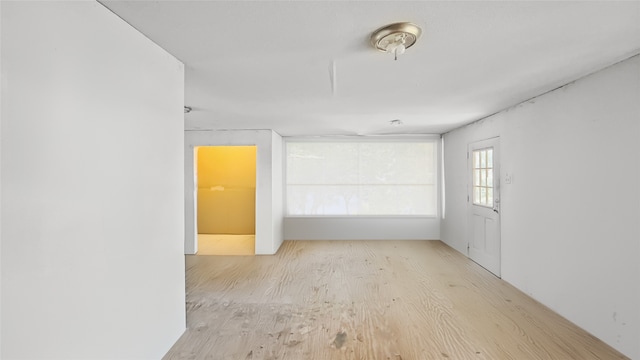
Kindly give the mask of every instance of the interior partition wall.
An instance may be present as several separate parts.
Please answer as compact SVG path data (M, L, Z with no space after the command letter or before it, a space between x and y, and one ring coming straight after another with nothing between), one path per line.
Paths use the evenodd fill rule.
M196 148L197 162L197 176L198 234L255 235L256 155L256 146L201 146Z
M2 111L0 144L2 149L0 220L2 235L1 313L2 359L160 359L185 330L185 268L181 237L183 233L183 143L184 65L96 1L67 2L57 1L34 2L2 1L1 36Z

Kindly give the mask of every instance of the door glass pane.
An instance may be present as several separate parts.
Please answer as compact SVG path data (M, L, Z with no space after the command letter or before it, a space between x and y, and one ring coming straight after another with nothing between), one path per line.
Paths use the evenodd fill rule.
M473 150L472 155L473 168L472 179L473 203L477 205L487 206L488 207L493 206L493 188L494 184L493 157L493 148L485 148L487 149Z

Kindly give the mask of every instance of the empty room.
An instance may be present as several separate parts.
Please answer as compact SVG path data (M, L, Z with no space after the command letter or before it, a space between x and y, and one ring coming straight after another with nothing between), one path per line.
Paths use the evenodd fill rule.
M392 359L637 359L640 354L640 1L206 1L166 0L0 1L0 359Z

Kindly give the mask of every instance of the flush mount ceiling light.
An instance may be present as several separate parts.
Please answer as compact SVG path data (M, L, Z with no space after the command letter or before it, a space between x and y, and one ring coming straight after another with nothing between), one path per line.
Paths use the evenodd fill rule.
M394 59L397 60L398 55L403 54L407 48L411 47L417 40L420 36L422 31L417 25L409 22L401 22L382 27L373 32L370 39L372 46L380 51L394 54Z

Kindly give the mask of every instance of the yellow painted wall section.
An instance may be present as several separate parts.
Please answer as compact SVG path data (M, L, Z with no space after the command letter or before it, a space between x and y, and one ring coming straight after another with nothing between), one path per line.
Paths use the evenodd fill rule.
M255 199L256 177L256 162L257 146L205 146L197 148L198 210L198 234L255 234Z

